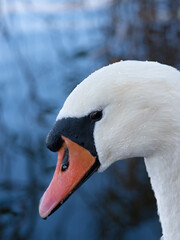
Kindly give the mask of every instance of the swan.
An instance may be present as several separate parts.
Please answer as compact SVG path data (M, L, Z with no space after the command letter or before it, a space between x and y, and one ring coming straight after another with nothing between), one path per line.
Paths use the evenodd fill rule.
M155 196L164 240L180 240L180 193L180 72L173 67L155 62L127 61L122 61L102 68L93 73L78 85L72 92L66 100L58 115L55 123L46 140L47 147L52 151L58 152L58 159L56 169L52 180L40 201L39 211L41 218L46 218L51 214L90 176L96 171L101 172L108 168L111 164L119 160L137 157L143 157Z

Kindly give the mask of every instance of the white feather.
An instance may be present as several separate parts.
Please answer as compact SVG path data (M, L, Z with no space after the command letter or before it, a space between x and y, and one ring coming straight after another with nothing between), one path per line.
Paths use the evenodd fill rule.
M180 72L172 67L154 62L122 61L103 68L95 72L77 86L67 99L56 120L69 117L80 117L88 115L90 112L101 109L103 110L103 119L96 123L94 134L94 141L101 165L99 170L103 171L113 163L118 160L134 157L144 157L146 166L157 201L158 209L164 237L164 240L180 240L180 234L180 153Z

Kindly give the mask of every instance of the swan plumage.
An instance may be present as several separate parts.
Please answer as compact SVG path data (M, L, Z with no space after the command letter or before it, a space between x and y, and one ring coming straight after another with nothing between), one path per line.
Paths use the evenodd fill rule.
M180 73L172 67L154 62L122 61L102 68L91 75L77 86L67 99L57 118L58 119L69 117L81 117L87 115L94 110L103 109L104 116L101 122L97 123L94 134L95 142L101 164L100 170L104 170L112 163L120 159L124 159L139 156L145 157L151 154L154 150L166 147L170 142L171 133L175 128L177 133L180 122L178 113L180 101ZM113 140L116 140L115 145ZM105 129L106 134L103 133Z
M179 148L180 144L180 72L174 68L166 65L154 62L126 61L123 61L107 66L95 72L88 77L74 89L65 102L57 117L56 122L67 119L82 119L86 117L91 113L97 111L102 111L102 119L94 123L93 134L94 143L100 165L97 171L103 171L111 165L114 161L136 157L144 157L146 166L157 201L158 211L161 221L164 240L180 240L180 208L179 204L180 194L180 152ZM57 138L57 134L53 139Z

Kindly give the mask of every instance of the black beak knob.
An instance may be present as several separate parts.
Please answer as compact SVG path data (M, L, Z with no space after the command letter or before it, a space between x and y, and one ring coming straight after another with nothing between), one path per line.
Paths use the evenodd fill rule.
M59 130L58 122L57 121L49 133L46 139L46 145L48 149L54 152L57 152L61 147L64 141L63 140L61 136L61 134Z

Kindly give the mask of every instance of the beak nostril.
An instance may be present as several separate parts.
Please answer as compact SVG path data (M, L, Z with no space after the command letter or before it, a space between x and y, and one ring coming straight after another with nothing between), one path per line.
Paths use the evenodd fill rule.
M61 171L64 172L62 171L66 171L69 166L69 151L67 147L65 150L65 151L62 163Z
M62 172L67 170L68 166L68 165L63 164L61 170Z

